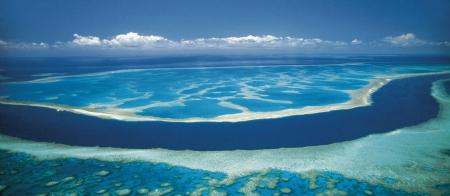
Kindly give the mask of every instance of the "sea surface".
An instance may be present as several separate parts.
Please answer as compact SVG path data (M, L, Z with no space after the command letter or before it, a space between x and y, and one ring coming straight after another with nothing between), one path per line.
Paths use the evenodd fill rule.
M381 134L416 126L441 117L442 103L437 101L432 89L436 82L450 79L450 57L435 56L281 56L190 56L114 57L2 58L0 70L0 134L47 145L51 143L98 148L111 147L123 149L149 149L192 150L201 152L242 150L260 153L270 149L302 149L316 146L320 148L357 140L376 134ZM112 161L98 160L94 157L87 159L64 157L40 160L34 157L21 147L9 147L0 151L0 193L7 195L65 194L92 195L153 195L249 195L254 192L263 195L314 195L318 194L383 195L422 194L423 189L400 188L401 180L386 177L378 182L347 178L345 173L323 170L316 165L304 174L275 166L261 170L250 170L239 175L178 165L133 159L129 161ZM429 171L429 175L448 175L445 158L442 167L421 166L421 171ZM448 181L427 189L424 194L448 193ZM450 94L449 81L441 84L444 94Z

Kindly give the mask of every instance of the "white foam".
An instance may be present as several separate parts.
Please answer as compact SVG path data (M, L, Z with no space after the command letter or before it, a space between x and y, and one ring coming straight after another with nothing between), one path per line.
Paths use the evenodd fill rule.
M284 93L295 94L300 94L300 92L296 90L285 90L280 92Z
M36 77L45 77L54 76L61 75L65 75L65 73L42 73L40 74L34 74L31 76Z
M218 99L222 102L219 102L219 106L220 104L221 106L235 109L240 110L244 113L248 113L249 111L249 109L245 107L229 102L226 101L226 99Z
M49 98L45 98L45 100L55 100L59 98L57 97L47 97Z

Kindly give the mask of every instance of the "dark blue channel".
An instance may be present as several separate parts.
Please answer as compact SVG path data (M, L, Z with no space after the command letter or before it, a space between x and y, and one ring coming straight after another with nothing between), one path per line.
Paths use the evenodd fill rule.
M362 107L349 110L344 110L308 115L294 116L276 119L250 121L235 123L179 123L157 122L126 122L114 120L107 120L66 112L57 112L56 110L37 107L8 105L0 104L0 133L29 140L51 142L82 146L102 146L128 148L162 148L178 150L190 149L197 150L269 149L287 147L297 147L321 145L357 139L371 134L388 132L400 128L417 125L437 116L439 110L439 106L435 99L430 95L432 82L442 79L450 79L450 74L442 75L424 76L395 80L389 83L373 94L373 105L368 107Z

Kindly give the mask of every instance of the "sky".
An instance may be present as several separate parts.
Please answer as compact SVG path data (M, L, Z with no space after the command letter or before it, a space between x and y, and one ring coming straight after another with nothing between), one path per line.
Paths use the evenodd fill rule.
M202 0L188 1L184 0L144 1L136 0L132 1L88 0L67 1L53 0L1 0L0 5L0 50L3 55L98 55L110 54L115 55L139 54L190 53L277 53L386 54L450 54L450 0L379 0L375 1L359 0L336 1L330 0L299 1L295 0L228 0L224 1L212 0Z

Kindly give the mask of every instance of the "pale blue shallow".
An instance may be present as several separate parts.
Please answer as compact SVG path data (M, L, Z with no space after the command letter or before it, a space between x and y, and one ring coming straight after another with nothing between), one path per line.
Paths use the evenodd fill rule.
M224 115L242 113L244 108L249 112L276 112L288 109L299 109L309 106L323 106L342 103L350 100L350 91L362 88L375 78L405 74L414 74L444 71L450 69L446 66L438 65L383 65L364 63L352 64L292 65L263 66L198 68L172 68L151 69L119 70L112 72L101 72L78 75L42 78L26 82L10 83L3 83L0 95L9 101L17 101L31 103L39 103L72 107L87 107L99 111L107 109L111 113L120 113L121 110L132 109L136 115L163 118L181 119L192 118L213 118ZM225 101L236 106L225 106L219 103Z

